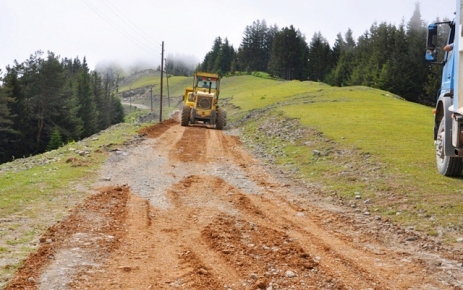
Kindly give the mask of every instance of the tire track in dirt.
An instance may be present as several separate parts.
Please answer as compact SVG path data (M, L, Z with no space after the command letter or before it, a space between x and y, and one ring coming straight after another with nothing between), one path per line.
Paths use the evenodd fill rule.
M103 261L107 253L118 247L118 241L124 234L121 229L126 218L126 204L129 194L129 188L122 186L101 188L98 193L86 199L84 203L75 208L67 218L58 224L49 228L47 232L40 238L41 245L38 251L30 255L19 270L12 282L5 289L63 289L72 284L75 278Z
M184 131L179 141L174 146L175 149L170 152L169 157L172 160L176 160L187 163L187 162L204 163L208 149L204 141L209 137L209 129L198 127L190 127L185 130ZM214 148L210 148L209 150L214 150Z
M365 251L358 251L350 245L343 242L322 230L301 212L293 211L288 211L286 202L277 200L275 204L261 197L247 196L240 196L235 202L236 206L241 209L254 219L254 224L258 227L264 227L279 231L291 241L296 244L316 262L318 273L312 283L318 283L321 278L328 282L336 282L336 285L311 285L320 289L329 289L333 286L337 289L366 289L370 288L381 289L407 289L418 284L423 285L422 276L412 277L407 277L407 281L403 282L399 280L392 283L387 280L387 275L404 275L407 269L397 263L401 259L397 259L396 255L383 259L382 264L388 264L389 270L383 272L373 262L379 258L366 255ZM264 212L273 214L264 216ZM392 273L388 273L392 269L397 269ZM419 266L419 274L423 269ZM414 272L406 274L414 274Z
M135 280L137 289L171 289L177 287L192 289L220 289L227 284L231 285L240 279L236 274L233 280L234 268L226 266L218 255L214 254L201 240L201 229L209 223L212 218L222 211L215 208L214 193L218 191L227 191L229 186L222 186L209 178L190 176L175 185L168 192L172 205L168 210L146 210L146 201L132 194L128 204L129 212L127 220L127 232L120 242L120 247L111 254L97 276L92 276L90 282L78 281L78 289L129 289L134 286ZM202 190L205 188L213 188L215 192Z

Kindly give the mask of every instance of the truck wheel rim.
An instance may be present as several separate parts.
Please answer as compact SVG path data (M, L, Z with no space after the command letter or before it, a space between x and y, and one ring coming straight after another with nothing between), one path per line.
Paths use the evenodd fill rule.
M444 156L443 152L444 148L444 143L443 141L445 137L445 133L444 131L440 131L438 135L436 141L436 155L440 163L441 161L441 164L444 160Z

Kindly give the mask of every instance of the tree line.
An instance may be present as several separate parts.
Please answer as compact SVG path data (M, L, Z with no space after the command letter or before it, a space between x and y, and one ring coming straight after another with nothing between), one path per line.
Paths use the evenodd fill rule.
M15 158L32 155L55 149L63 144L73 141L78 141L110 126L123 121L124 113L121 103L114 93L117 85L117 77L108 71L105 76L89 69L84 56L83 62L78 58L71 59L67 58L62 59L51 51L44 56L43 52L37 51L22 63L15 62L13 66L7 66L6 71L1 78L2 84L0 88L0 164L9 161Z
M350 86L361 85L385 90L401 96L408 100L431 105L435 100L435 95L440 83L440 67L431 67L424 57L426 41L427 25L421 18L420 7L417 2L413 15L407 23L403 22L397 26L385 23L375 23L357 39L354 39L352 30L348 29L344 35L338 34L332 47L320 32L315 33L309 44L301 32L292 26L279 29L276 25L268 26L265 20L258 20L245 28L242 40L238 50L228 43L228 39L216 38L211 49L204 58L203 62L198 65L197 70L216 72L223 75L259 71L269 73L272 77L288 80L306 80L319 81L335 86Z

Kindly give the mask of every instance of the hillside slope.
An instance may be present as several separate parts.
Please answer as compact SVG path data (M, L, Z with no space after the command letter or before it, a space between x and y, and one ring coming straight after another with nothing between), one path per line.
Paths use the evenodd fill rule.
M384 91L363 87L352 87L338 88L312 82L281 82L244 76L224 80L222 95L227 97L228 114L233 124L242 130L244 142L258 155L280 166L305 182L320 184L328 194L333 195L363 212L374 213L450 242L455 242L463 237L463 210L461 180L443 177L437 172L435 162L435 150L432 139L433 118L431 108L405 101L399 97Z

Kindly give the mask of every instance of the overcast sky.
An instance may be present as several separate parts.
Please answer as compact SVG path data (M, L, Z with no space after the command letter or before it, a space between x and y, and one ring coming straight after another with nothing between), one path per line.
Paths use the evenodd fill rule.
M308 44L315 32L320 32L332 46L338 33L345 34L348 28L352 29L355 39L365 32L374 22L398 25L404 20L406 24L414 12L415 3L419 2L422 19L427 23L433 22L436 18L452 18L456 8L455 0L288 0L284 1L238 0L193 1L187 0L0 0L0 70L16 61L23 62L37 50L50 51L62 57L86 59L91 70L99 63L114 61L124 66L141 61L152 65L153 69L160 64L161 54L161 42L164 41L166 55L193 57L197 63L202 61L206 53L211 50L214 39L218 37L225 38L237 49L240 45L245 27L257 20L265 20L268 26L276 24L280 29L292 25L306 36Z

